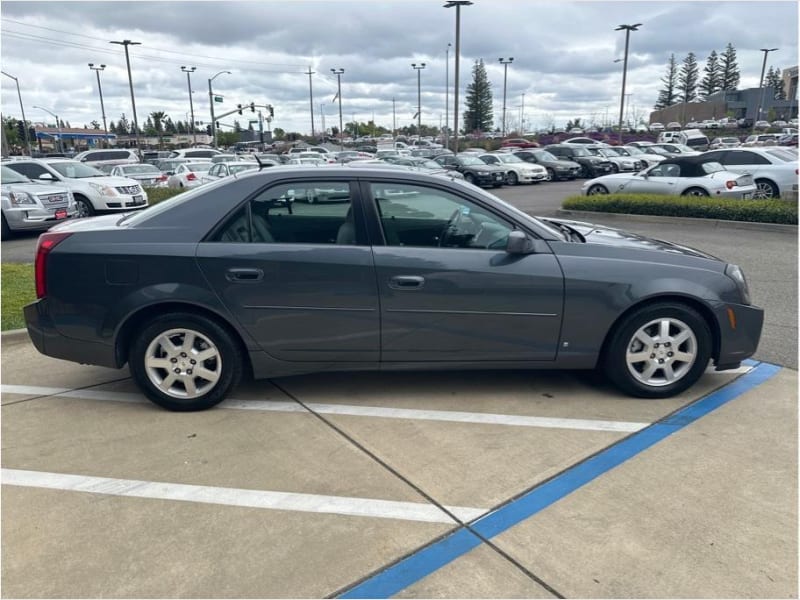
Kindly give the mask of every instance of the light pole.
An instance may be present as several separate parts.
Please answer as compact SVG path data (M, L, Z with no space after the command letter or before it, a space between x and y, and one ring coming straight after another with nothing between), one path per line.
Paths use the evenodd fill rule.
M458 112L459 90L459 73L460 51L460 12L462 6L468 6L474 3L470 0L448 0L444 6L445 8L456 7L456 34L455 39L456 43L455 52L455 80L454 84L455 88L454 93L454 135L455 139L453 152L458 153Z
M311 66L309 64L308 71L304 73L309 76L309 82L310 104L311 126L311 133L312 139L316 139L315 132L314 116L313 101L313 92L312 75L316 73L311 70ZM323 136L324 138L324 131Z
M100 67L94 65L94 63L88 63L88 67L96 73L98 87L100 100L104 131L106 137L104 141L104 147L108 148L108 133L106 117L104 106L100 76L100 71L103 71L106 67L105 63L98 66Z
M417 113L418 121L418 135L421 139L421 72L425 67L425 63L415 64L417 63L412 63L411 65L414 70L416 70L418 77L418 109Z
M20 90L18 78L13 76L9 74L2 70L2 74L14 80L16 84L20 106L22 117L24 136L25 141L28 151L29 157L32 153L31 144L28 133L28 129L24 111L23 103L22 103Z
M752 132L755 133L756 127L756 122L761 119L761 113L764 101L765 90L763 86L763 83L766 65L768 53L774 51L778 50L778 48L771 48L769 49L763 48L759 50L764 52L764 56L759 86L761 90L760 98L756 115L754 120Z
M622 128L624 113L623 115L625 100L625 91L629 43L630 31L637 31L642 24L640 22L633 25L621 25L616 28L615 31L623 30L626 32L624 57L623 62L623 73L619 120L619 139L621 145L623 141Z
M525 92L521 93L520 117L520 123L521 135L525 135L524 116L524 108Z
M344 72L344 68L330 68L331 72L337 76L337 94L339 106L339 126L340 148L343 152L343 134L342 111L341 84L341 76Z
M129 82L132 105L135 137L136 141L137 152L141 157L141 151L139 137L139 131L135 103L134 94L128 48L131 45L141 45L141 43L128 40L121 41L111 41L110 43L124 46Z
M46 112L55 118L56 122L56 127L58 131L58 142L59 140L58 148L59 152L63 152L62 132L58 117L55 113L45 108L38 106L33 105L33 109L34 108L42 110Z
M504 65L504 75L503 98L503 104L502 127L502 134L505 139L506 133L506 101L507 79L507 72L508 64L511 64L514 60L512 56L507 59L502 57L497 60Z
M210 108L211 121L212 135L212 145L215 149L217 147L217 143L216 124L214 113L214 98L212 90L212 81L220 75L225 74L231 74L231 71L220 71L210 78L208 80L208 84Z
M449 149L449 51L451 47L451 43L448 43L446 50L446 84L445 129L445 142L444 147Z
M197 143L194 114L193 109L192 89L191 88L190 74L195 71L196 71L196 67L193 66L188 68L185 66L181 66L181 71L186 73L187 77L187 81L190 104L191 124L191 132L193 135L193 142L195 146Z

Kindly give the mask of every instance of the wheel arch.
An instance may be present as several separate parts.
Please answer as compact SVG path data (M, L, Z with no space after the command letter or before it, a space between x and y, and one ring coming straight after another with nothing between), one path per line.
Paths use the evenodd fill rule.
M688 306L700 314L708 326L711 333L712 342L711 357L715 360L719 359L721 334L719 324L711 308L706 304L695 298L678 294L665 294L646 298L631 305L618 315L606 333L598 355L598 365L605 358L610 342L616 332L629 315L635 311L647 306L664 302L671 302Z
M781 189L779 185L772 179L768 176L761 175L752 179L756 185L760 182L765 182L771 185L776 191L776 198L780 200L781 194Z
M206 307L183 301L168 301L144 306L127 316L118 329L115 339L115 353L117 364L121 366L128 362L130 346L136 332L141 330L147 322L158 316L170 313L188 313L204 317L214 322L227 331L238 346L244 358L243 371L251 376L253 371L250 356L250 352L239 330L220 314Z

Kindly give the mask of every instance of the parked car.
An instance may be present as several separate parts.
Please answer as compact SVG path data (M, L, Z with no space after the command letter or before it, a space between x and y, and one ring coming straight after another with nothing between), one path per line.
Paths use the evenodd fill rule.
M667 130L668 131L663 131L658 135L657 139L657 143L672 143L676 141L678 136L679 131Z
M116 165L111 168L110 176L125 177L136 180L143 187L166 187L168 176L153 165L141 163L141 164Z
M223 162L239 162L247 159L237 154L223 153L212 156L210 160L212 164Z
M553 181L562 180L573 180L580 176L582 167L576 162L566 159L560 159L546 150L540 149L521 149L514 152L514 155L529 163L537 164L545 168L549 180Z
M259 163L252 161L239 161L237 162L224 162L212 164L209 171L199 174L200 182L202 184L208 183L235 174L252 170L259 168ZM278 163L270 161L262 161L263 166L277 166Z
M414 170L433 175L441 175L455 178L464 179L463 174L455 170L448 170L432 159L416 157L388 157L382 160L390 164L407 167Z
M210 161L204 162L189 162L178 165L172 175L169 176L167 185L171 188L191 188L202 184L201 177L209 171L212 165Z
M746 173L752 175L757 187L756 197L765 199L778 198L786 191L798 191L798 160L796 155L783 148L759 148L752 147L708 151L702 155L707 160L719 162L728 170L738 173Z
M756 129L765 130L770 128L770 124L768 121L762 120L757 120L753 126L755 130Z
M741 142L738 138L734 137L718 137L713 139L709 145L709 149L732 148L740 146Z
M8 240L13 232L22 231L40 231L48 229L57 222L76 217L78 212L73 196L68 188L34 181L3 164L0 168L0 187L2 199L2 239Z
M505 171L505 176L506 184L511 185L516 185L520 183L540 183L548 180L548 175L546 169L541 166L527 162L516 156L512 153L485 153L477 156L487 164L502 167Z
M678 131L682 129L682 125L680 123L676 122L669 122L666 127L667 132L668 131Z
M73 194L79 217L90 216L98 212L114 211L129 211L146 208L148 203L147 193L137 181L127 177L109 177L97 169L86 164L72 160L60 158L22 160L5 163L8 167L32 180L56 184L67 188Z
M187 163L192 161L191 159L183 158L177 159L161 159L155 162L155 166L162 172L168 176L174 174L175 170L179 165Z
M618 146L613 148L615 151L623 156L627 156L642 162L641 168L655 165L663 161L665 157L660 154L647 152L647 146L641 147L625 145L627 146Z
M652 132L659 132L664 131L665 127L662 123L658 122L654 122L649 125L649 131Z
M546 146L544 149L560 159L564 159L576 162L581 165L582 170L581 177L587 178L596 177L605 174L611 173L613 169L612 163L604 157L594 155L588 151L584 145L576 144L554 144Z
M374 158L374 155L369 153L352 150L347 150L336 153L335 159L337 163L344 164L354 160L362 160Z
M777 145L779 137L777 134L755 134L747 137L742 145L747 147L754 146L764 146Z
M448 170L452 170L460 172L468 183L480 186L486 186L501 187L505 182L505 174L506 170L502 167L487 164L483 161L474 153L469 153L463 152L455 155L443 155L437 156L434 160Z
M567 144L574 144L597 145L609 145L599 141L592 138L586 137L575 137L563 141L562 143Z
M508 138L510 139L503 140L500 147L534 148L538 148L540 145L536 142L522 138Z
M180 149L173 151L169 158L207 159L212 159L213 157L222 153L218 150L207 148L187 148L183 149Z
M741 268L694 249L593 224L531 217L470 184L407 171L334 166L320 169L273 168L210 184L171 198L154 209L126 217L99 217L57 226L40 238L36 259L37 300L23 309L29 335L38 351L60 359L115 368L128 364L132 377L146 396L164 408L181 411L207 409L225 399L244 373L256 379L334 370L425 369L600 369L621 391L636 396L661 398L683 392L698 380L712 359L719 370L736 368L757 349L764 311L752 304ZM308 204L288 201L290 191L298 189L341 189L345 197L334 203Z
M662 153L667 156L682 155L698 155L700 152L680 143L656 143L648 148L648 150L658 153Z
M709 143L708 137L699 129L695 128L696 129L686 129L678 133L673 142L687 146L693 150L698 151L704 151L708 149Z
M589 146L587 144L586 149L593 155L604 158L612 163L612 172L639 171L647 165L646 161L641 161L638 159L622 153L613 147Z
M125 149L100 149L96 150L90 150L78 153L74 156L74 160L85 163L90 166L97 167L101 165L135 164L140 162L138 154L135 150Z
M157 162L161 160L166 159L171 155L172 151L143 151L142 154L142 162L149 164L156 165Z
M778 146L791 146L798 147L798 133L793 133L791 134L785 134L781 136L778 140Z
M753 199L757 189L750 175L730 172L717 162L710 161L702 156L677 157L666 159L659 164L637 173L624 173L609 175L587 181L582 185L582 194L593 195L615 193L640 193L740 199Z

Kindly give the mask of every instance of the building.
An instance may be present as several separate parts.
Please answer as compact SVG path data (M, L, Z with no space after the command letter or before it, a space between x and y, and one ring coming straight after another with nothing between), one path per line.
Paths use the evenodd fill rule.
M55 128L34 124L35 138L41 152L45 149L62 149L80 147L87 147L98 146L102 143L113 145L117 136L112 133L106 134L103 130L78 128Z
M788 68L784 69L782 76L785 94L787 99L797 100L798 86L798 66Z

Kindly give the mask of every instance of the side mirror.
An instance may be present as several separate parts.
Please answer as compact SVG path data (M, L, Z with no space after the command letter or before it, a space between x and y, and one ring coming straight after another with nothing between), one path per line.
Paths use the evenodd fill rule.
M38 178L38 179L48 181L54 181L55 179L53 175L49 173L42 173Z
M519 255L532 253L534 249L534 242L522 231L514 230L509 233L506 246L506 252L510 254L515 254Z

